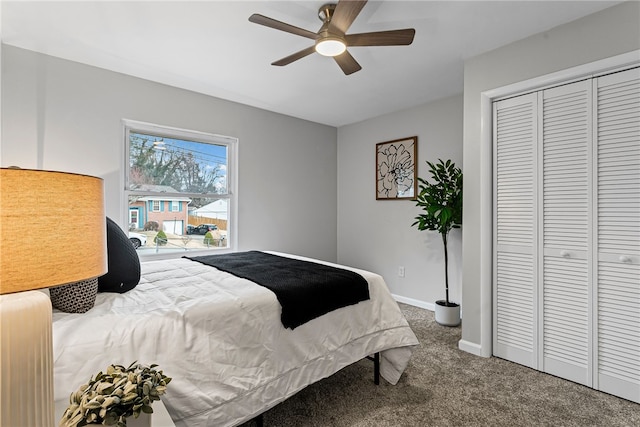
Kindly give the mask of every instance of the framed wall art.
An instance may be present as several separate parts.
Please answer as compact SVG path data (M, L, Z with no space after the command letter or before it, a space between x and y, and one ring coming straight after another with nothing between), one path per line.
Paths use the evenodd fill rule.
M376 145L376 200L398 200L405 199L414 200L417 195L417 169L416 165L417 153L417 136L378 143Z

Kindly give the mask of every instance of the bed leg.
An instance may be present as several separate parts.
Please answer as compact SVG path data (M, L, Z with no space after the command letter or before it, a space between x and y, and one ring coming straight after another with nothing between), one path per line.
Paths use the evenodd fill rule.
M374 384L379 386L380 382L380 354L381 353L377 352L374 355Z
M380 381L380 354L381 353L377 352L372 356L367 356L366 358L373 361L374 363L374 383L375 385L379 385Z

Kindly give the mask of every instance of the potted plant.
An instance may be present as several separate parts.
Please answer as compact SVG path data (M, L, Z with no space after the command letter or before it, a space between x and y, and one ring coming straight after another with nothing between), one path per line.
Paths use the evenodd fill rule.
M416 199L416 205L423 209L423 213L416 217L412 226L417 226L419 230L430 230L439 232L442 238L444 249L445 273L445 300L436 300L435 311L435 319L440 324L450 326L457 326L460 322L460 305L449 300L448 251L448 236L450 231L455 228L460 228L462 221L462 171L450 160L443 162L440 158L437 165L427 161L433 183L419 177L419 193Z
M95 424L114 425L121 427L127 427L127 418L133 416L136 420L145 414L154 413L151 405L155 400L160 400L160 395L164 394L171 379L164 375L162 371L156 369L157 365L146 367L133 362L127 369L120 365L111 365L107 368L106 373L100 372L87 383L79 387L70 397L70 404L64 413L59 425L63 427L76 427Z

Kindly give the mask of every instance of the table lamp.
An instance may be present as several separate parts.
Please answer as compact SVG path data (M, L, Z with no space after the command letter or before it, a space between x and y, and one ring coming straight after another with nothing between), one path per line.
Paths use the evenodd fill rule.
M107 272L106 231L103 179L71 173L13 168L1 168L0 176L0 426L23 427L40 426L45 427L57 425L54 416L52 326L52 306L47 294L36 290L98 277Z

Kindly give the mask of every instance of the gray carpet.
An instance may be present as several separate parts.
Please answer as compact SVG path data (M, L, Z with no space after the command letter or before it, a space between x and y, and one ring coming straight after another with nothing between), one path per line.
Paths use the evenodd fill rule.
M336 426L502 426L640 426L640 405L497 358L482 358L458 350L457 344L461 336L461 329L441 326L435 323L432 312L402 304L401 308L421 343L399 383L395 387L382 380L379 386L374 385L372 379L372 362L364 360L348 367L330 377L308 387L264 414L264 427L305 426Z

